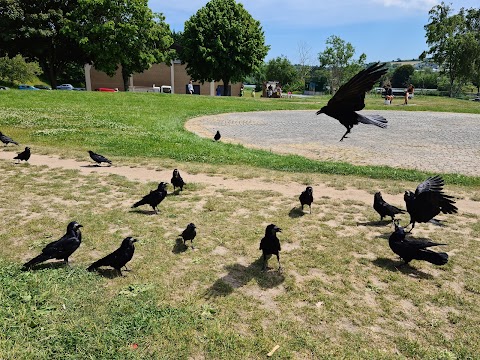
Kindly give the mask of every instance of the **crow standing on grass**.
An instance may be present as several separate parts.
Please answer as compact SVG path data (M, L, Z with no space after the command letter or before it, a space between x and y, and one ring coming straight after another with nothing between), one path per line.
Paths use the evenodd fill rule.
M374 195L374 200L373 207L378 213L381 217L380 221L382 221L385 216L390 216L394 221L396 213L397 214L403 214L406 212L405 211L394 206L389 204L383 200L381 193L382 192L376 192Z
M63 259L68 266L68 259L78 248L80 246L82 237L80 229L83 226L75 221L73 221L68 224L66 233L59 240L52 242L44 247L41 254L24 264L24 268L28 269L37 264L50 259Z
M279 253L281 249L280 242L277 236L277 232L281 232L282 230L274 224L271 224L266 227L265 236L261 240L259 249L262 250L263 258L263 265L262 270L267 270L268 259L273 255L276 255L278 263L278 270L280 271L281 269Z
M102 162L108 163L110 166L112 163L110 160L103 156L94 152L90 150L88 151L91 158L93 160L98 164L101 165Z
M191 223L189 223L184 231L179 235L182 237L185 248L186 246L187 248L186 241L189 240L191 241L192 250L194 248L193 243L193 241L196 236L196 228L195 224Z
M19 160L19 162L23 160L24 161L28 162L29 159L31 155L31 152L29 147L25 147L25 150L17 155L13 159Z
M129 236L124 239L121 244L119 248L108 255L99 260L95 262L86 269L89 271L93 271L100 267L104 266L108 266L114 268L122 276L121 268L125 266L132 259L135 249L134 243L138 240Z
M17 145L19 145L18 143L11 138L5 135L1 132L0 133L0 141L6 145L3 146L7 146L10 143Z
M413 230L416 222L432 222L438 225L440 224L439 220L433 218L441 212L448 214L457 213L458 209L455 205L454 197L446 195L443 191L444 180L438 175L429 178L417 186L415 193L407 190L404 195L404 200L406 204L407 211L410 215L410 224L412 224L410 232Z
M356 113L365 107L365 93L371 90L373 86L387 71L385 64L375 63L357 74L346 83L340 87L333 97L328 101L327 105L321 108L316 114L325 114L338 120L341 124L345 126L347 130L340 140L341 141L349 134L354 125L359 123L372 124L383 128L387 128L387 120L381 116L377 115L363 115Z
M214 135L214 139L215 141L219 141L221 137L221 135L219 131L217 130L216 134Z
M299 197L299 199L301 204L302 212L304 208L304 205L308 205L309 207L310 213L311 215L311 205L313 201L313 189L311 186L307 186L305 190L306 191L303 191Z
M447 245L430 241L422 240L406 239L406 231L395 222L395 230L389 238L389 245L392 251L399 256L407 264L412 260L423 260L431 263L435 265L445 265L448 261L448 254L443 252L438 253L428 249L430 247L442 245Z
M174 192L177 187L180 188L180 191L183 191L183 186L186 185L178 170L179 169L174 169L173 172L171 180L171 182L174 188Z
M158 206L164 199L167 195L167 193L166 189L167 183L163 182L160 182L157 189L155 190L150 191L150 193L146 195L139 201L132 205L132 209L142 205L150 205L153 209L156 214L158 213Z

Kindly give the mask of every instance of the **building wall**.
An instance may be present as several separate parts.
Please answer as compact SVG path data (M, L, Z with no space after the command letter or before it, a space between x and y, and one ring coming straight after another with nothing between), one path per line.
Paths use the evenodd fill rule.
M151 87L154 85L158 87L163 85L172 86L171 75L171 67L164 64L154 64L151 68L141 73L133 73L133 86L146 87ZM92 90L102 87L117 88L121 91L125 91L120 68L114 76L110 77L104 73L97 70L92 65L90 72L91 84ZM178 62L174 62L174 93L179 94L186 94L186 86L191 79L186 70L186 66ZM194 85L200 85L200 95L215 95L215 90L218 83L214 83L212 88L211 82L207 82L203 84L199 82L193 82ZM240 92L241 83L231 84L231 90L232 96L238 96Z

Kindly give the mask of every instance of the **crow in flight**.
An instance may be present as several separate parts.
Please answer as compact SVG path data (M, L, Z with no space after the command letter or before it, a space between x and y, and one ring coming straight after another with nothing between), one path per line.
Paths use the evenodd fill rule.
M99 154L95 153L94 152L89 150L90 151L88 151L91 158L93 160L98 164L101 165L102 161L103 162L107 163L111 165L112 163L110 160L103 156Z
M27 162L28 162L29 159L31 155L31 152L29 147L26 147L24 151L20 153L17 153L19 154L12 159L20 160L19 161L19 162L23 160Z
M189 223L186 228L182 233L180 236L182 237L183 241L185 247L187 247L186 243L184 243L188 240L192 241L191 242L192 249L194 248L193 243L193 241L196 236L196 228L195 224L191 223Z
M345 126L347 130L340 140L341 141L349 134L352 128L360 122L366 124L373 124L382 128L387 128L387 120L381 116L377 115L363 115L356 113L365 107L365 93L370 90L373 86L387 71L385 64L375 63L357 74L346 83L340 87L333 97L328 101L327 105L321 108L316 114L318 115L323 113L336 119Z
M307 186L305 190L300 194L299 199L301 204L302 212L304 208L304 205L308 205L310 210L310 215L311 213L311 205L313 201L313 189L311 186Z
M216 134L214 135L214 139L215 141L219 141L221 137L221 135L219 131L217 130Z
M417 186L415 193L409 191L405 191L404 198L406 205L407 211L410 215L410 224L412 224L411 232L414 227L416 222L424 223L433 221L439 225L439 221L433 218L441 212L448 214L457 213L458 209L455 205L454 197L445 194L443 191L444 180L439 176L437 175L429 178Z
M407 264L413 259L426 261L436 265L445 265L448 261L448 254L443 252L438 253L428 249L430 247L442 245L447 245L430 241L422 240L406 239L406 231L395 222L395 231L389 236L389 245L392 251L400 257Z
M66 233L59 240L52 242L44 247L41 254L24 264L24 268L30 268L35 265L50 259L63 259L68 266L68 259L72 254L80 246L82 237L80 229L83 226L74 220L68 224Z
M374 196L374 200L373 207L378 213L381 217L381 222L385 216L390 216L394 221L396 213L397 214L403 214L406 212L405 211L394 206L389 204L383 200L381 193L382 192L376 192Z
M268 261L272 254L276 255L278 262L278 270L280 271L281 269L279 253L281 249L280 242L277 236L277 232L281 232L282 230L274 224L271 224L266 227L265 236L261 240L259 249L262 250L263 258L263 265L262 270L266 270Z
M108 255L99 260L95 262L86 269L89 271L93 271L100 267L105 266L109 266L115 269L122 276L121 268L125 266L132 259L135 249L134 243L138 241L130 236L125 238L122 242L120 247Z
M157 189L155 190L150 191L150 193L146 195L139 201L132 205L132 209L142 205L150 205L153 209L156 214L158 213L158 206L164 199L167 195L167 193L166 189L167 183L163 182L160 182Z
M0 133L0 141L4 143L6 147L9 143L11 143L16 145L20 145L18 143L9 137L5 135L1 132Z
M183 186L186 185L178 170L179 169L174 169L173 172L172 179L171 177L171 182L174 188L174 192L177 187L180 188L180 191L183 191Z

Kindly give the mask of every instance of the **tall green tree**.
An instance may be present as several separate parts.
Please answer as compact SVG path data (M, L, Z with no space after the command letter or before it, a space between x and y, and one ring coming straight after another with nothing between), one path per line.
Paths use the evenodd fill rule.
M13 83L16 81L22 83L31 81L35 79L38 75L42 74L42 70L37 62L27 62L21 55L17 55L11 59L7 56L0 58L0 79L3 79Z
M327 69L329 72L329 79L330 89L333 94L339 87L365 66L366 55L362 53L357 61L352 58L355 54L355 49L351 43L345 41L336 35L331 35L326 41L326 47L324 51L319 53L320 66Z
M233 0L211 0L185 23L182 41L181 60L185 63L188 74L194 79L202 82L209 81L223 81L224 87L224 95L228 95L228 84L232 81L241 81L243 77L256 71L267 54L269 47L265 45L265 37L259 21L255 20L242 5L237 3Z
M287 87L297 81L299 77L297 70L293 64L284 56L279 56L279 57L269 60L266 65L266 74L267 80L274 80L279 81L283 88Z
M173 42L170 30L162 14L153 13L148 6L148 0L78 0L78 5L72 15L68 25L68 34L78 42L94 64L96 69L103 71L112 77L120 66L125 91L128 89L128 79L134 72L142 72L155 63L167 62L174 51L170 49Z
M415 70L413 66L408 64L406 65L402 65L395 69L391 78L391 83L392 87L404 87L408 85L410 81L410 79L413 74ZM417 83L413 85L417 86Z
M83 65L87 59L86 55L77 42L65 33L65 25L71 12L77 7L79 1L75 0L66 1L42 0L29 1L25 0L0 0L0 48L4 55L14 56L20 53L29 60L37 60L45 73L48 77L52 86L56 86L58 76L70 63Z

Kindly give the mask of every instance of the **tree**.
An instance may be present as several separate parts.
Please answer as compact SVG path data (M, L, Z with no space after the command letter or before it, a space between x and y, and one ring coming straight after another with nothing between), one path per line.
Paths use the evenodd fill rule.
M311 48L306 42L301 41L297 45L299 57L299 61L297 69L301 83L305 83L306 78L308 77L310 73L312 68L311 63Z
M20 55L16 55L15 57L11 58L7 57L7 56L0 58L0 79L4 79L12 83L16 81L21 83L28 82L34 80L36 76L42 74L42 70L37 62L26 62L24 58Z
M298 74L296 68L291 63L285 56L279 56L278 58L272 59L267 62L266 69L266 74L267 80L274 80L279 81L283 88L288 87L288 85L292 85L298 78Z
M89 55L89 59L95 64L95 68L113 76L120 66L125 90L128 90L128 79L135 72L142 72L147 69L153 64L168 61L174 52L170 48L173 43L169 26L165 23L163 15L153 13L148 6L148 0L78 0L78 5L72 15L71 19L68 23L68 33L81 44L82 49Z
M14 56L21 53L26 59L37 60L42 68L49 78L52 87L56 86L57 77L67 65L73 63L83 65L87 59L85 54L78 43L65 34L64 29L70 13L78 6L78 1L61 1L39 0L32 1L18 0L0 0L0 47L4 55Z
M476 9L472 8L467 10L466 15L466 20L468 29L475 37L475 41L471 45L475 47L474 52L477 54L480 54L480 9ZM471 80L473 85L477 87L477 95L480 95L480 56L476 55L472 64L472 69Z
M320 66L329 70L329 76L330 90L332 93L338 89L340 85L344 83L356 73L362 69L365 65L366 55L362 53L357 61L352 59L355 53L355 49L351 43L347 43L338 36L332 35L326 41L327 46L325 50L319 53Z
M411 65L403 65L397 68L396 68L393 74L391 79L391 83L392 87L403 87L407 86L410 82L410 78L413 74L415 70L413 66ZM417 84L414 85L418 86Z
M242 4L238 4L233 0L211 0L185 23L182 41L181 60L185 63L188 74L194 79L202 82L222 80L224 85L224 95L228 95L228 84L232 81L240 81L243 77L256 71L267 54L269 47L265 45L265 38L259 21L254 20L252 16L245 10Z

